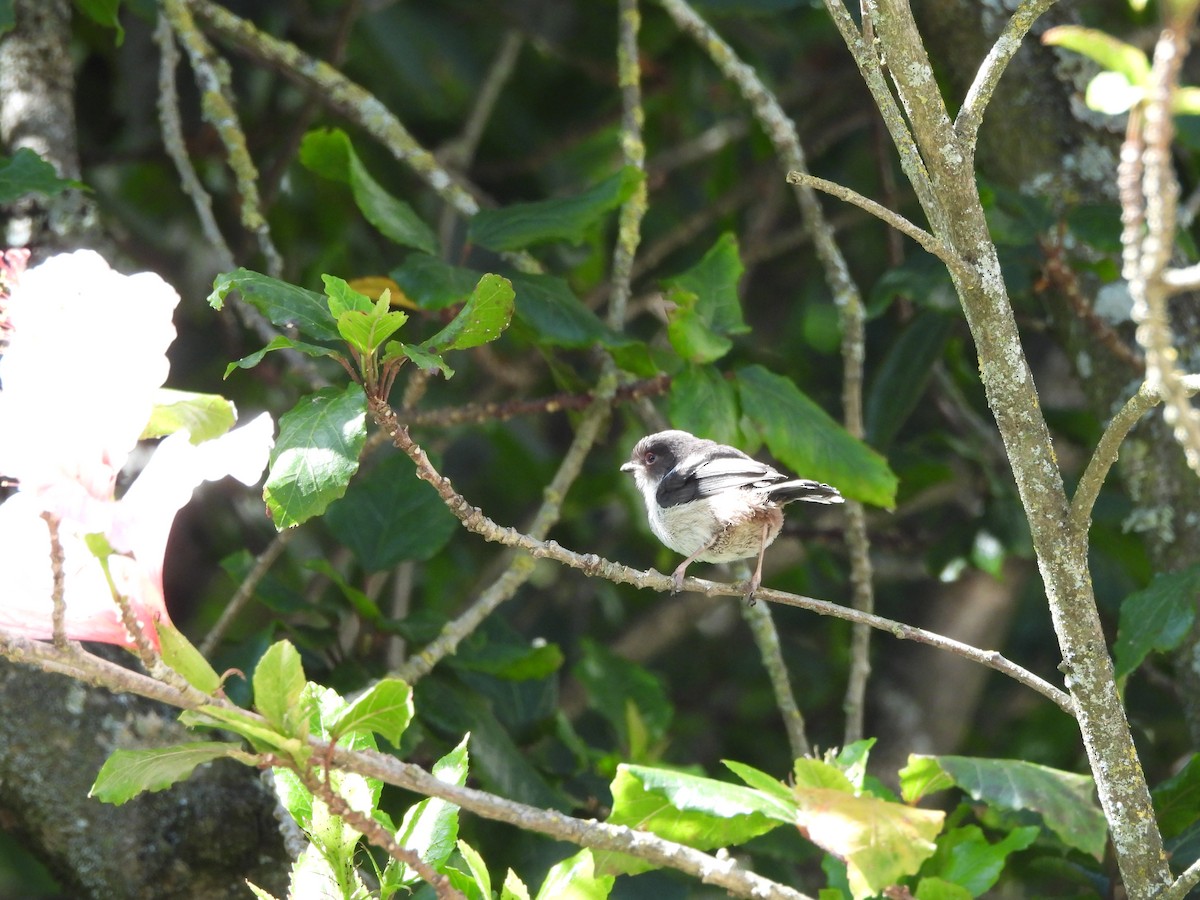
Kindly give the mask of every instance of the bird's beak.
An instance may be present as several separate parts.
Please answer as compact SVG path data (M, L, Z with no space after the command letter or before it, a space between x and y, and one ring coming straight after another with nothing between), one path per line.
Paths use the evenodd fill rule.
M632 461L628 461L620 466L620 471L625 472L631 472L635 470L635 465Z

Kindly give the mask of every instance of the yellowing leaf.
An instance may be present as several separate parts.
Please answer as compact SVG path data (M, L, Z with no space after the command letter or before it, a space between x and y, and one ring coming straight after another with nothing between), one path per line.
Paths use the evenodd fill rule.
M347 283L353 290L372 298L379 298L385 290L390 292L389 302L391 306L412 309L420 308L404 292L397 282L390 277L373 275L352 279Z
M944 818L943 811L922 810L868 796L857 797L840 790L825 788L814 788L795 791L798 804L797 825L810 841L846 863L849 883L855 900L874 896L903 877L914 874L935 850L934 839L941 830Z

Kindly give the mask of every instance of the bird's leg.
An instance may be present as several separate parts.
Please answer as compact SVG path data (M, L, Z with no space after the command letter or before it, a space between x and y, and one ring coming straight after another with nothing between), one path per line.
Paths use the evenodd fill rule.
M687 567L700 556L712 548L722 533L719 530L710 541L684 560L674 571L672 575L672 595L676 594L682 591L685 574Z
M745 598L747 605L752 605L755 603L754 594L761 584L762 570L770 523L765 521L762 527L762 538L756 566L753 575L748 583Z

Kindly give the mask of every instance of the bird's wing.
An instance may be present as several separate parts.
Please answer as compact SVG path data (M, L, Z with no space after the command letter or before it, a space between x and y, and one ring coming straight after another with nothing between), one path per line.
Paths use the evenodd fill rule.
M684 458L661 481L655 494L660 507L670 507L693 501L731 489L767 486L787 479L774 469L730 448L730 452L714 456L710 453L698 454Z

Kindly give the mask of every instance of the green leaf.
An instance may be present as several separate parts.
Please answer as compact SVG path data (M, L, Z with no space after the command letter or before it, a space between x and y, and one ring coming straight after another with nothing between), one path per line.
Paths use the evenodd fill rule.
M432 254L437 254L437 241L433 232L408 204L391 195L372 177L355 152L348 136L340 129L311 130L303 138L300 149L300 162L313 172L327 178L349 184L356 204L368 222L384 235L396 243Z
M500 275L487 274L481 277L464 306L449 324L422 344L422 348L439 354L452 350L468 349L496 340L508 326L514 311L514 290L511 282Z
M1116 678L1123 679L1139 666L1152 650L1167 651L1175 649L1189 633L1195 620L1198 596L1200 592L1200 563L1178 572L1157 574L1149 586L1127 597L1122 603L1117 638L1113 649Z
M778 827L781 821L790 821L790 813L777 801L749 788L678 772L621 764L611 787L613 806L608 822L637 828L701 850L738 845ZM630 856L593 851L598 869L608 874L634 874L654 868L653 864Z
M430 797L417 803L407 811L396 834L396 840L403 848L416 852L423 861L439 871L450 857L458 839L459 807L447 801ZM432 773L439 781L460 786L466 783L469 764L467 734L456 748L441 758L432 768ZM419 881L419 875L401 864L398 878L400 885Z
M257 751L281 753L299 760L305 759L311 752L307 744L278 732L244 710L213 705L180 712L179 721L189 727L219 728L236 733L247 739Z
M831 764L819 759L801 757L794 760L793 773L797 789L828 789L850 794L856 793L855 787L843 771Z
M32 192L52 197L70 188L85 188L81 182L59 178L52 164L42 158L32 149L20 148L10 157L0 157L0 203L8 204Z
M373 572L387 570L403 560L426 561L442 550L458 528L458 521L432 486L416 477L414 465L405 455L397 454L387 458L351 484L343 497L329 507L325 520L332 533L353 552L364 569Z
M899 879L916 873L924 861L936 850L934 839L941 830L945 815L942 811L923 810L869 796L855 796L851 791L825 787L804 788L798 786L794 794L799 808L795 824L810 841L846 863L849 886L855 900L875 896Z
M222 686L220 677L196 647L180 632L171 624L162 618L154 622L160 641L163 661L193 687L209 695L213 694Z
M335 349L298 341L281 335L274 338L265 346L259 350L227 365L223 377L226 378L238 368L249 369L257 366L268 353L284 349L292 349L314 358L325 357L337 360L342 360L346 357Z
M941 768L936 757L924 756L910 754L907 764L899 773L901 794L905 802L915 804L926 796L956 786L953 778Z
M516 317L535 332L540 341L554 345L583 348L599 344L607 346L628 341L610 329L575 294L564 280L553 275L513 275L512 284L515 291Z
M564 656L558 644L542 642L538 640L516 644L505 643L489 640L484 644L477 631L476 636L471 642L469 655L460 654L453 659L453 665L457 668L489 674L508 681L525 681L546 678L552 675L562 667Z
M791 788L767 773L745 764L731 760L722 760L723 764L742 780L747 786L772 796L778 800L794 806L793 792Z
M635 167L627 166L581 195L512 205L497 210L481 210L470 221L468 235L469 241L499 252L517 250L550 241L563 240L573 244L583 243L589 232L606 213L617 208L631 196L645 175Z
M935 311L928 310L920 313L908 324L886 353L872 381L865 403L867 440L873 447L886 448L917 406L932 375L934 365L941 359L944 345L957 323L951 317Z
M967 897L979 897L992 888L1002 873L1008 856L1032 845L1041 830L1033 826L1015 828L996 844L990 844L979 827L972 825L951 830L939 839L937 850L923 868L922 873L959 886L968 892Z
M667 299L673 306L669 314L668 337L673 348L682 359L695 364L712 363L726 355L732 348L732 341L715 331L697 308L700 299L695 293L672 287L667 294Z
M115 29L116 33L116 46L123 44L124 30L120 23L118 14L120 6L120 0L75 0L76 7L85 15L100 25Z
M421 347L399 342L390 342L386 345L383 360L387 362L395 358L406 357L428 374L439 372L447 379L453 376L454 371L438 354L429 352Z
M670 420L675 427L721 443L736 445L740 444L739 413L736 390L734 384L713 367L689 365L672 379L669 397Z
M330 312L328 302L324 295L239 267L239 269L217 276L207 302L215 309L221 310L230 290L237 290L243 298L277 326L296 329L311 340L326 341L341 341L335 319Z
M1064 844L1101 858L1107 835L1106 822L1095 798L1093 778L1018 760L980 759L955 756L930 756L912 755L909 762L931 760L963 790L975 800L1003 809L1032 811L1040 814L1046 824Z
M366 692L349 704L328 726L329 735L336 737L355 732L373 732L385 737L394 747L398 745L413 716L412 689L407 683L399 679L387 678L376 683Z
M501 893L500 900L530 900L528 889L516 873L510 868L507 872L502 888Z
M294 526L324 512L330 503L343 495L350 479L358 468L358 460L365 438L366 399L361 387L351 382L342 390L328 388L301 399L295 407L280 418L280 432L271 454L269 474L263 491L271 517L279 529Z
M587 693L592 706L604 716L614 728L624 746L631 745L627 725L627 704L631 702L635 705L648 729L650 742L655 743L665 737L673 715L673 709L661 681L643 667L614 653L599 643L584 638L581 642L582 656L572 671Z
M611 893L615 880L614 875L598 875L592 850L584 849L558 863L549 870L535 900L606 900Z
M1200 820L1200 754L1194 753L1185 765L1174 775L1154 788L1152 795L1157 818L1164 837L1173 838Z
M303 736L299 730L301 712L297 704L306 682L299 654L289 641L281 640L272 645L259 660L253 675L254 703L257 710L272 725L291 736Z
M889 509L894 507L898 480L884 457L850 434L796 387L794 383L759 366L750 366L737 371L737 383L743 412L760 430L773 455L800 476L826 482L837 488L847 497Z
M438 310L463 302L474 290L483 274L467 268L453 266L436 257L421 253L413 253L408 256L400 267L389 274L402 289L407 297L424 309Z
M196 742L169 747L144 750L116 750L103 764L87 796L119 806L141 793L163 791L179 781L187 779L198 765L242 752L237 744L218 742Z
M735 233L725 232L697 263L685 272L664 280L664 288L675 289L697 297L694 310L706 326L718 335L728 335L749 332L749 328L744 321L737 287L744 272Z
M915 895L916 900L972 900L973 896L968 890L958 885L936 877L924 877L919 881Z
M376 308L369 312L350 310L343 312L338 318L338 330L347 343L357 351L360 357L370 357L381 347L388 338L401 328L408 318L407 314L400 311L391 311L387 309L387 301L381 299Z
M336 321L346 312L354 311L364 313L372 313L375 309L375 300L356 290L346 281L339 277L323 273L322 280L325 290L329 312Z
M482 856L463 840L458 840L457 845L459 852L467 864L473 879L478 886L483 897L491 898L491 887L490 876Z
M231 401L220 395L190 392L164 388L156 390L151 417L139 439L144 440L162 437L183 430L189 431L191 443L196 444L221 436L232 428L236 421L236 409Z
M0 37L14 29L15 25L14 0L0 0Z
M1145 86L1148 82L1151 68L1149 60L1143 51L1100 30L1080 26L1064 25L1050 28L1041 36L1044 44L1063 47L1088 57L1107 70L1122 74L1132 85Z

